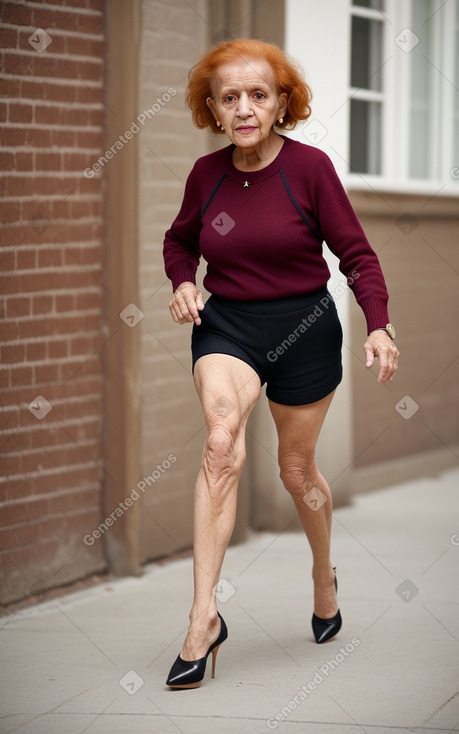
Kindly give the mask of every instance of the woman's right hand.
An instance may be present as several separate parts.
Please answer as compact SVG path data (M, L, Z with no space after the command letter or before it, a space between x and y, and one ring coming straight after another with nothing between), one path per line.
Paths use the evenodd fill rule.
M201 325L201 320L198 312L204 308L203 295L196 285L190 282L182 282L174 292L169 307L173 321L180 324L193 322L197 325Z

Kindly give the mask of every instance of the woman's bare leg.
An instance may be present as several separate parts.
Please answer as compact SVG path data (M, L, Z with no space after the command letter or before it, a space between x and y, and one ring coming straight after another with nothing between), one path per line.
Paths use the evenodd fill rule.
M195 384L201 403L206 423L206 437L200 469L195 487L193 549L194 597L190 615L190 626L181 653L183 660L197 660L204 655L212 642L218 637L220 626L217 614L215 594L227 546L234 528L236 512L238 483L245 461L245 429L248 417L260 394L260 379L251 367L239 359L224 354L212 354L201 357L196 363L194 373Z
M330 548L332 509L332 496L329 486L316 465L315 450L318 437L334 393L319 401L305 406L287 406L269 401L270 408L275 421L279 439L278 455L281 478L286 488L291 494L310 545L313 557L314 611L318 617L329 618L336 614L338 608L334 584L334 574L330 559Z

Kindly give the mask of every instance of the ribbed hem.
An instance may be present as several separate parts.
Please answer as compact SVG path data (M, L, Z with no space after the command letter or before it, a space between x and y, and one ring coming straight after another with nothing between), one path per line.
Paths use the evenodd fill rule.
M379 328L385 328L386 324L390 321L388 312L387 303L386 301L373 297L367 297L359 301L359 304L364 312L367 324L367 331L368 335L372 331Z
M190 282L195 283L196 268L190 263L184 262L186 263L180 263L176 265L171 269L169 273L169 277L172 282L172 287L174 292L183 282Z

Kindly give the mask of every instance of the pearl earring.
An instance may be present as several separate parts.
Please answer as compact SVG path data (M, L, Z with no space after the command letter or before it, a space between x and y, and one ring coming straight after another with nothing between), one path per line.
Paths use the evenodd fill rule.
M279 125L282 125L284 121L283 117L280 117L278 121Z

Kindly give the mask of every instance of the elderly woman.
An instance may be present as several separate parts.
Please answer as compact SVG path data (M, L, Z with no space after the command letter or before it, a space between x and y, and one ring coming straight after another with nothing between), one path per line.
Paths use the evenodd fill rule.
M335 306L326 286L330 273L322 253L323 240L339 259L340 267L366 317L368 335L364 347L367 368L379 358L379 385L395 378L398 354L387 310L388 296L380 264L361 227L329 158L320 150L285 137L278 130L291 130L310 115L311 91L298 70L278 47L255 40L234 40L212 48L190 72L186 98L196 126L226 135L231 144L198 160L189 175L180 212L166 234L164 244L165 269L174 290L169 306L174 323L192 323L192 357L194 381L206 422L206 437L194 498L194 595L187 636L166 682L172 688L197 688L203 679L208 655L212 652L212 677L218 648L227 637L227 627L216 606L216 588L235 520L238 482L245 462L245 427L263 384L277 430L280 476L295 505L312 550L314 591L313 632L318 644L333 638L341 627L336 578L330 559L332 500L330 490L315 461L316 442L342 373L341 358L342 332ZM211 295L205 304L194 279L201 254L208 264L204 284Z

